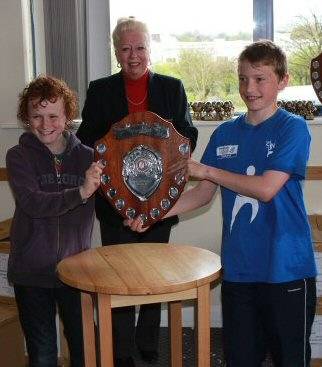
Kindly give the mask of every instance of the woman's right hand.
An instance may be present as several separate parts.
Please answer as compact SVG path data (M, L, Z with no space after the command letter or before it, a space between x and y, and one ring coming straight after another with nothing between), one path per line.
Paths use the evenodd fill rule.
M150 226L143 227L143 222L139 215L138 217L137 217L133 219L127 219L123 221L123 225L126 226L128 226L131 230L135 232L142 233L146 231L146 230L150 228Z

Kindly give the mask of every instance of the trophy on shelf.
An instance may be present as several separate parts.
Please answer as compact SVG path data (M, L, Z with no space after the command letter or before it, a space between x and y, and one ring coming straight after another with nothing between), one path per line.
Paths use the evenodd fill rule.
M292 101L278 100L277 103L278 107L280 107L292 113L299 115L303 117L307 120L313 120L317 111L316 107L312 101L298 100Z
M150 225L159 220L171 209L183 191L186 181L185 173L187 160L190 156L190 146L189 139L183 136L176 131L171 122L167 121L154 113L147 111L130 114L112 126L109 132L102 138L95 143L95 158L101 162L104 166L101 178L101 189L105 197L120 215L127 219L140 216L144 226Z
M194 120L212 121L219 121L231 119L234 115L234 107L232 101L217 101L209 102L211 101L204 102L198 101L200 102L195 102L190 104L192 111L192 115Z
M310 72L311 80L313 87L314 90L320 102L322 103L322 52L320 55L315 58L312 59L311 62Z

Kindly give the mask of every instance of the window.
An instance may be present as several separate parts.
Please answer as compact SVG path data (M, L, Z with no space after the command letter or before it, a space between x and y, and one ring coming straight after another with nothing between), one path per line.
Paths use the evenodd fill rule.
M279 98L286 100L311 100L318 104L320 104L311 84L310 73L310 64L311 60L322 52L322 4L320 0L307 0L304 2L298 2L291 0L276 0L274 4L274 40L287 52L290 77L289 85L284 91L280 93Z
M139 0L132 2L125 0L110 0L111 30L115 27L118 18L125 16L134 16L147 24L151 35L151 53L152 69L157 72L178 77L183 81L190 102L199 101L231 100L235 106L242 106L238 91L238 82L236 72L236 58L245 45L251 42L253 34L253 0L246 0L239 2L232 0L221 1L205 0L200 0L196 3L184 3L180 1L166 0L161 1ZM115 58L112 62L112 73L117 71Z
M166 0L159 2L152 2L148 0L138 0L132 3L125 0L110 0L110 18L111 30L114 28L119 17L132 15L146 22L152 36L152 70L178 77L183 81L190 101L232 100L236 110L244 110L244 105L239 97L236 70L236 59L243 47L254 39L273 38L287 53L291 78L290 85L281 93L280 98L289 100L300 99L313 100L316 104L320 104L311 85L309 70L310 61L322 51L322 4L320 0L308 0L304 3L291 0L275 0L273 5L273 0L246 0L240 1L228 0L224 1L200 0L194 5L183 5L181 1ZM112 63L112 73L117 71L115 59Z

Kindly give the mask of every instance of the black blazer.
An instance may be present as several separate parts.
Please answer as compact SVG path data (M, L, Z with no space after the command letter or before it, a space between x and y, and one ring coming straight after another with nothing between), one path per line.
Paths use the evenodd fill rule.
M111 125L119 121L129 114L126 96L124 80L121 72L110 76L96 80L90 83L82 113L82 122L76 134L83 144L93 147L95 142L106 134L109 130ZM148 91L148 102L149 110L156 113L163 118L172 122L177 131L190 139L191 147L193 151L197 141L198 131L192 124L186 94L182 83L179 79L150 72ZM123 221L122 217L109 205L108 201L99 194L96 194L96 214L98 219L113 224L118 224ZM172 224L177 222L177 217L166 219Z

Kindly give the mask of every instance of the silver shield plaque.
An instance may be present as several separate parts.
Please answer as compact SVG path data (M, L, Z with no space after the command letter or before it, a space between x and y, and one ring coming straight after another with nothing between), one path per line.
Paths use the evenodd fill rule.
M157 189L162 178L163 171L161 154L150 147L142 145L139 145L125 156L123 160L123 167L122 174L124 182L130 191L141 201L146 201Z

